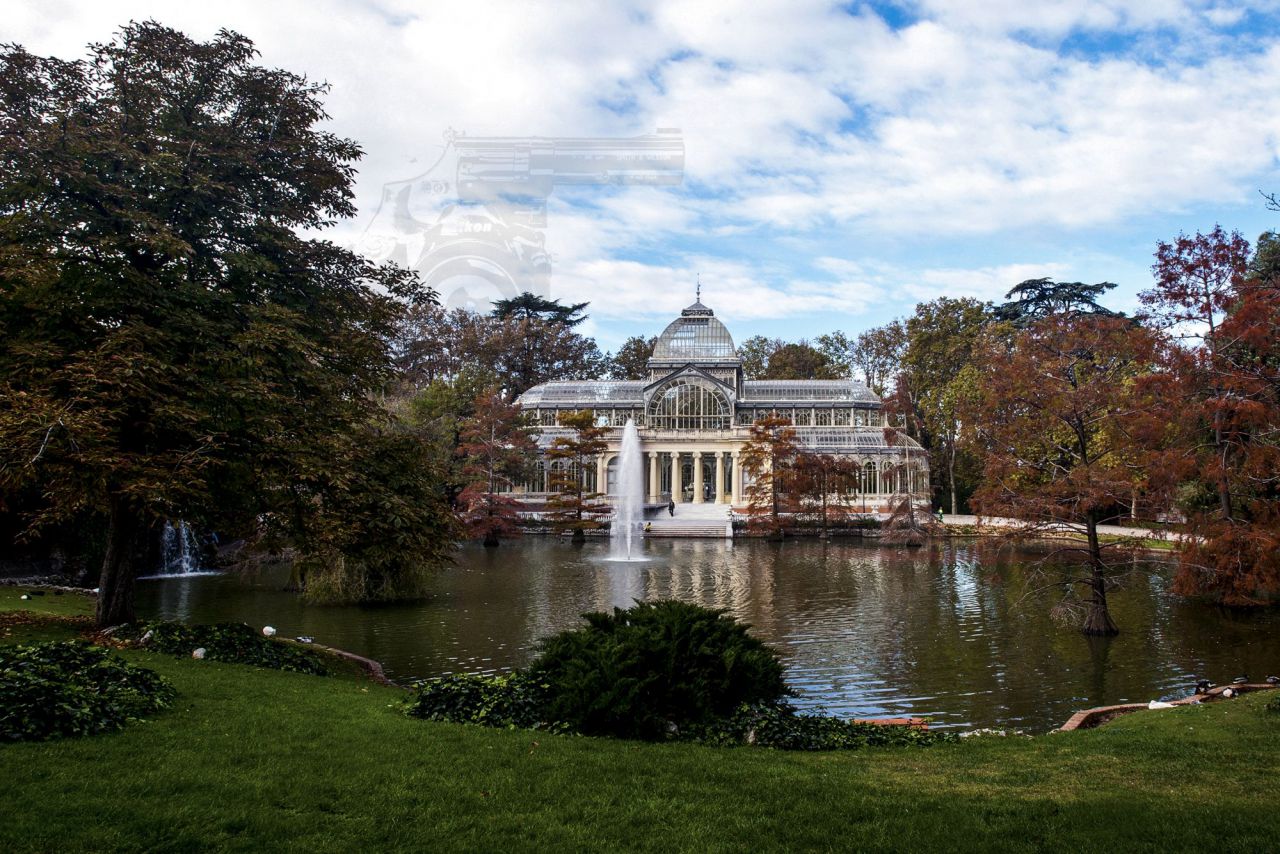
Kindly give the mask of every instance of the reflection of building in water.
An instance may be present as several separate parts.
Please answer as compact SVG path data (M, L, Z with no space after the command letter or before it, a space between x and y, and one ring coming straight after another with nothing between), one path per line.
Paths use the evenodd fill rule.
M746 380L730 333L708 307L697 301L666 327L657 341L645 381L560 381L541 384L525 392L517 401L537 426L540 446L544 448L565 429L557 426L560 413L591 409L598 425L610 426L609 449L580 474L590 492L615 494L617 459L623 427L630 418L639 429L644 454L645 492L649 503L743 505L746 485L739 456L753 422L769 414L783 415L795 426L801 443L812 451L849 457L859 462L861 481L857 489L869 512L882 510L892 494L928 492L927 460L919 445L904 437L891 447L885 439L881 399L858 380ZM549 491L547 461L540 459L535 479L517 489L535 501Z

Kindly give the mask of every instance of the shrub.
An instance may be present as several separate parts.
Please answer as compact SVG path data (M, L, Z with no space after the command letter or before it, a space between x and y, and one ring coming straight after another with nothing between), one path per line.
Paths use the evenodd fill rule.
M544 717L547 706L546 686L520 672L496 676L472 675L453 675L427 680L420 683L406 710L409 716L436 721L477 724L496 727L540 729L563 729L563 726L549 724Z
M1273 713L1280 713L1280 695L1277 695L1268 701L1265 707L1266 710Z
M169 707L177 694L168 681L154 672L130 664L102 648L75 641L62 641L0 648L0 740L42 740L62 736L81 736L118 729L128 722Z
M205 648L205 659L317 675L328 675L330 671L318 654L289 643L264 637L247 624L223 623L207 625L187 625L179 622L157 621L134 627L132 633L149 648L172 655L189 656L195 648Z
M589 625L548 638L528 671L533 680L547 687L546 720L559 721L584 734L655 740L672 737L688 727L707 726L745 704L774 702L787 695L782 666L774 652L746 632L746 627L725 616L723 611L675 601L636 604L630 609L584 615Z

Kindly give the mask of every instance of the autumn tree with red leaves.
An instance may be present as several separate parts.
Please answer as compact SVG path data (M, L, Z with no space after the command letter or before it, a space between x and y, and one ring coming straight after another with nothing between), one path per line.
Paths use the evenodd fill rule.
M749 438L740 451L740 461L744 472L750 481L746 493L750 530L771 537L786 537L788 519L793 518L798 506L798 481L796 463L801 454L797 432L788 419L774 412L756 420L749 429Z
M847 522L854 514L854 501L858 493L861 470L858 462L848 457L812 451L802 451L796 455L794 468L800 499L802 514L816 522L821 537L828 538L830 526Z
M1187 325L1199 344L1173 353L1160 390L1167 402L1172 440L1162 449L1155 469L1165 474L1164 485L1187 518L1188 536L1181 542L1175 590L1186 595L1205 596L1228 605L1256 605L1280 599L1280 282L1276 278L1276 243L1264 235L1258 257L1250 260L1248 243L1237 233L1227 234L1217 227L1207 235L1182 236L1173 244L1160 244L1155 269L1158 287L1142 295L1159 320Z
M1009 535L1019 539L1067 536L1061 550L1083 556L1083 573L1072 570L1059 582L1065 593L1058 612L1078 618L1082 632L1092 635L1113 635L1119 631L1108 610L1107 591L1115 569L1131 559L1133 542L1104 543L1098 534L1098 524L1126 503L1132 491L1132 474L1129 463L1133 443L1126 426L1152 404L1138 390L1135 378L1150 368L1156 351L1156 336L1126 319L1094 314L1074 313L1045 316L1007 338L993 331L976 355L980 378L962 416L973 425L977 450L984 461L983 482L973 499L980 514L1017 520Z
M1200 467L1215 489L1222 521L1233 517L1233 502L1230 471L1233 465L1233 443L1228 435L1229 403L1227 389L1230 371L1221 349L1230 346L1230 337L1219 334L1220 324L1240 298L1240 288L1248 268L1250 245L1238 232L1227 233L1218 225L1209 234L1181 235L1172 243L1159 242L1153 271L1157 285L1139 296L1150 311L1149 320L1185 338L1202 340L1190 367L1193 373L1189 397L1182 399L1183 408L1190 404L1207 421L1212 434L1212 461Z
M525 426L519 407L504 400L500 393L491 391L476 398L474 415L462 427L458 452L463 461L462 474L466 485L457 500L464 529L472 538L481 539L486 547L498 546L501 538L519 536L519 501L509 494L513 486L528 476L537 448Z
M603 493L586 489L585 473L607 449L606 435L609 428L595 425L591 409L559 414L559 425L567 431L553 438L545 454L550 466L549 487L555 494L549 501L552 523L557 531L571 533L573 543L585 543L585 531L602 529L607 523L602 519L612 511L603 500Z

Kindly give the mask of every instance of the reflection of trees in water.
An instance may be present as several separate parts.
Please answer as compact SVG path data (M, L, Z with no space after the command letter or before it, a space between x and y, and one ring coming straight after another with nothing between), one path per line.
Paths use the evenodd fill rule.
M441 573L428 600L405 605L352 608L307 606L271 579L199 578L148 582L139 587L141 613L201 621L236 620L275 625L286 635L303 634L383 660L394 674L404 677L508 668L525 664L538 638L581 624L580 613L630 604L631 598L675 598L726 609L784 655L791 683L839 714L921 713L982 725L1011 723L1043 730L1060 723L1075 709L1125 699L1142 701L1185 691L1198 675L1222 682L1242 673L1261 678L1280 666L1280 613L1222 611L1169 596L1163 575L1136 572L1110 598L1121 636L1092 643L1072 628L1057 627L1049 617L1053 593L1035 593L1017 564L1025 555L982 552L969 543L948 541L917 550L883 549L850 541L732 542L701 540L649 541L647 563L605 563L602 543L576 548L548 539L532 538L496 549L463 548L456 566Z

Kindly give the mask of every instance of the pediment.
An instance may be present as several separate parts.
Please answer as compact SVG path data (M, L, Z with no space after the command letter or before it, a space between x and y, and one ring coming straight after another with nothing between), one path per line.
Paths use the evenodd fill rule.
M644 396L648 398L654 389L674 379L682 377L697 377L721 388L732 399L736 398L736 389L734 385L727 382L710 374L695 363L691 362L674 369L646 385L643 390Z

